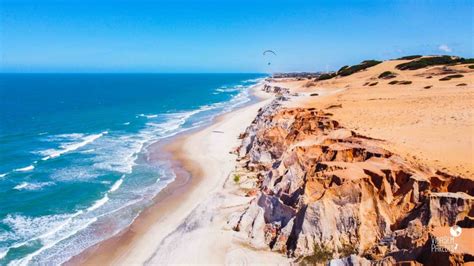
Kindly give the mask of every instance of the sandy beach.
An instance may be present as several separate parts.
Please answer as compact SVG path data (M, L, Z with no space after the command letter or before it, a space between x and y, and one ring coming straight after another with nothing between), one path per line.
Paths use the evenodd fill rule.
M171 156L174 162L177 178L158 194L153 205L141 213L132 225L123 232L110 239L96 245L70 260L67 264L72 265L80 264L87 265L132 265L172 263L215 263L219 264L244 261L250 258L254 261L256 256L252 256L253 248L247 248L232 237L234 233L230 228L226 228L226 213L245 206L249 199L241 197L223 197L221 193L227 193L222 188L235 166L236 155L229 153L240 144L238 137L256 116L257 110L271 101L272 95L261 92L262 83L252 89L257 99L254 103L217 118L211 126L191 134L183 135L162 147L151 148L151 159L158 159L162 156ZM258 258L263 262L274 263L285 261L280 255L270 252L259 252Z

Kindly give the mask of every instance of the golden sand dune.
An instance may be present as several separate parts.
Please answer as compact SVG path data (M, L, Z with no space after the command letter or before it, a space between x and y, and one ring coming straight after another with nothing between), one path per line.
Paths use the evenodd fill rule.
M308 92L343 89L344 91L329 97L315 97L303 98L304 105L321 108L333 105L341 105L341 108L331 108L334 117L346 127L354 130L359 133L379 139L386 140L386 148L414 161L455 174L473 178L474 174L474 87L473 83L474 71L466 65L446 66L436 66L415 70L397 70L395 66L408 60L387 61L363 71L344 77L338 77L323 81L286 81L276 82L275 85L289 88L294 92ZM385 71L396 73L396 77L389 79L377 78ZM464 76L444 81L439 79L454 74L458 74ZM408 85L390 84L394 81L412 81Z

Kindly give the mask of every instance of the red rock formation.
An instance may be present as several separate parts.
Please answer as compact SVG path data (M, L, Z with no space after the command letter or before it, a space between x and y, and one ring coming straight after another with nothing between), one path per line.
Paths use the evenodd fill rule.
M314 109L292 108L283 108L277 100L260 110L257 117L242 136L242 146L238 149L240 167L260 176L258 192L246 211L230 222L235 229L247 236L251 245L258 248L267 248L296 257L312 256L318 248L331 251L333 258L345 258L340 261L393 262L407 261L429 263L432 259L430 245L432 237L431 232L436 226L451 226L457 224L463 227L473 227L474 183L471 179L452 176L438 171L434 172L410 163L382 148L379 140L364 137L342 127L326 113ZM442 255L446 261L457 261L472 258L472 254L449 254Z

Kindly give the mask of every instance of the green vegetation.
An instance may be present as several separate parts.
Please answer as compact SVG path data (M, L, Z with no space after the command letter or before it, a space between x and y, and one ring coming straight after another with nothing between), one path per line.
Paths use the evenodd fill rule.
M461 58L461 64L473 64L474 62L474 58L465 58L467 59Z
M354 246L350 244L342 244L342 248L339 249L338 252L340 255L340 257L347 257L351 255L352 254L357 254L357 248Z
M325 263L332 259L333 257L333 251L319 244L315 244L314 248L314 252L312 255L308 256L303 259L302 264L306 264L311 265Z
M469 67L467 68L474 69L474 65L469 65L471 66L467 66Z
M459 78L464 77L463 75L459 74L455 74L453 75L449 75L438 80L443 81L447 81L454 78Z
M348 68L350 66L346 65L342 67L337 71L338 74L342 71Z
M234 174L234 175L233 179L235 183L239 183L240 179L240 175L238 174Z
M397 74L393 72L389 71L386 71L382 73L377 77L380 79L390 79L396 77Z
M413 55L409 56L406 56L395 59L397 60L411 60L416 59L422 57L422 55Z
M323 74L321 75L316 79L317 81L330 79L336 76L336 73L326 73L328 74Z
M395 80L388 83L390 85L405 85L412 84L412 81L399 81Z
M439 56L422 58L405 63L400 64L396 66L397 69L404 70L414 70L430 66L439 65L443 65L459 63L465 60L464 58L454 57L449 56L445 55L446 56Z
M348 67L344 67L340 69L337 73L337 75L343 76L347 76L359 71L363 70L381 63L381 61L371 60L366 60L357 65L355 65Z

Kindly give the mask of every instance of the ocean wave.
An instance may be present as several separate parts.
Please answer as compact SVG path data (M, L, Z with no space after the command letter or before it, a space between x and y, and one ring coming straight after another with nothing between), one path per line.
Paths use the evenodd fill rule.
M31 165L21 168L14 169L13 171L18 172L25 172L33 170L35 167L34 165Z
M55 184L52 182L46 182L34 183L22 182L14 187L13 189L18 190L30 190L30 191L34 190L38 190L46 186L50 186Z
M122 175L122 177L113 184L109 191L109 192L113 192L119 189L123 182L124 175Z
M159 116L156 114L142 114L144 113L140 114L136 116L137 118L140 117L151 118L155 118Z
M2 178L6 176L8 174L6 173L2 173L4 174L0 174L0 178Z
M95 210L99 208L109 201L108 193L106 193L105 196L95 202L91 207L87 208L87 211L90 212Z
M1 249L0 250L0 259L1 259L7 255L8 251L8 250L6 247L5 249L3 248Z
M66 139L71 140L77 140L84 137L85 135L81 133L68 133L64 134L61 134L50 136L47 138L51 141L62 140Z
M79 153L85 154L92 153L96 150L94 149L86 149L88 150L84 150Z
M79 142L75 142L63 144L60 145L60 149L50 149L38 152L41 154L46 156L42 158L43 161L58 157L66 153L74 151L91 143L105 135L109 132L105 131L98 134L93 134L84 136L83 134L74 133L72 134L58 135L64 137L72 138L81 140Z
M227 92L233 92L242 90L243 86L239 85L232 87L224 87L218 88L214 91L218 92L222 92L220 93Z
M244 83L258 83L264 80L265 80L266 77L262 77L260 78L248 79L241 82Z
M95 155L92 159L93 163L93 169L104 171L109 171L122 173L124 174L131 173L137 159L137 155L140 151L145 140L144 141L140 135L132 135L118 136L110 136L102 141L100 147L96 147L94 154Z
M15 249L27 245L33 241L46 239L66 226L72 218L82 213L82 210L72 215L49 215L34 218L20 215L13 215L9 214L1 221L13 231L8 233L8 239L16 242L3 251L3 256L6 256L11 249Z
M72 228L68 228L68 231L62 232L63 228L55 230L54 234L51 234L49 237L41 239L43 244L43 246L34 252L29 254L25 257L21 259L10 262L9 265L16 266L23 266L29 265L36 256L49 249L53 247L60 242L76 234L80 231L86 228L91 224L97 221L97 217L93 217L84 221L82 221L76 225Z
M89 166L69 166L71 167L66 167L57 169L53 172L51 173L50 177L52 180L59 181L87 181L93 179L94 179L100 175L101 174L97 172Z

